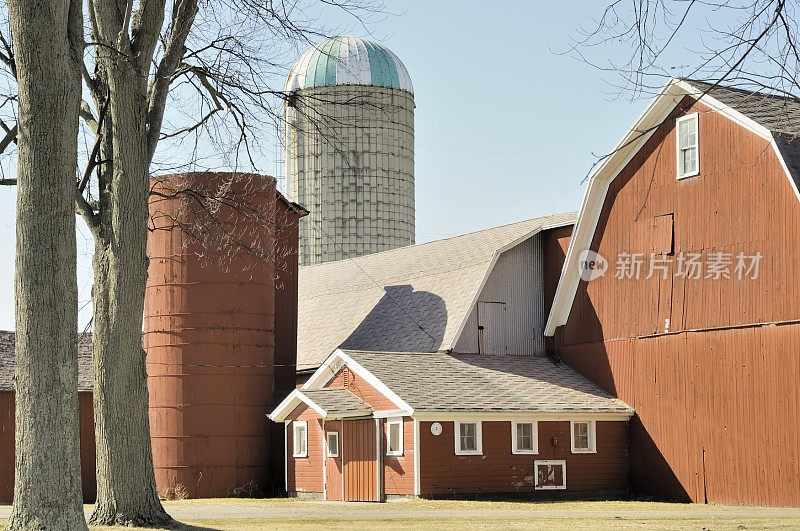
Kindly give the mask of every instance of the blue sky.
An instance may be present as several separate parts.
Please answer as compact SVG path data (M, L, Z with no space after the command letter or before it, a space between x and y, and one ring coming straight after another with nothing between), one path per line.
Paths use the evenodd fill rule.
M372 37L385 43L405 64L414 82L416 106L415 123L417 243L548 214L579 209L584 187L581 182L597 156L611 148L640 113L646 103L618 97L605 81L615 79L569 56L555 54L552 50L565 50L580 23L589 23L603 3L595 1L547 2L515 0L505 2L390 0L387 7L396 14L373 26ZM13 329L14 223L15 188L0 189L0 301L0 329ZM78 238L78 283L82 308L80 326L90 321L91 265L92 243L87 229L80 227ZM612 46L600 53L625 54ZM350 33L363 34L363 30L352 28Z

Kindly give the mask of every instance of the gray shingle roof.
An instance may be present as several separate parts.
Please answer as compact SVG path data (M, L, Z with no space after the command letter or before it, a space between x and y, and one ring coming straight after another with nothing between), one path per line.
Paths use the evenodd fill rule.
M686 81L697 89L700 94L705 93L749 118L769 130L772 134L796 185L800 189L800 100L796 98L766 94L740 88L727 86L714 86L708 83L687 79Z
M697 88L700 93L705 93L746 116L774 133L781 133L795 135L800 134L800 100L795 98L768 94L730 86L715 86L705 82L687 79L686 82Z
M632 409L620 400L615 398L566 365L553 363L549 358L528 356L494 356L474 354L372 352L362 351L343 351L373 374L416 411L443 412L495 411L502 412L535 412L632 413Z
M313 402L326 411L328 417L343 418L358 416L365 416L370 415L373 411L372 407L349 391L343 388L325 388L321 389L304 389L299 391L306 396Z
M7 331L0 331L0 391L14 389L14 384L13 380L15 368L15 332ZM92 391L93 387L92 349L91 334L78 334L79 338L78 349L78 387L79 391Z
M496 251L540 229L575 223L576 212L542 217L455 237L354 258L299 268L298 370L316 368L338 347L365 350L433 352L449 348L462 321L468 314L470 304Z

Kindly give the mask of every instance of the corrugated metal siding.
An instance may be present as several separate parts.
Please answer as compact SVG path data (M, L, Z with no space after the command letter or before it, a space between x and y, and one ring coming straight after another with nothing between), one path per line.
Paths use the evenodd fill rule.
M544 310L543 293L544 284L543 280L542 235L538 234L500 255L478 299L479 302L502 302L506 304L505 318L505 342L507 355L536 355L544 352L543 330L546 318ZM478 353L478 324L477 307L474 306L453 351L460 353Z

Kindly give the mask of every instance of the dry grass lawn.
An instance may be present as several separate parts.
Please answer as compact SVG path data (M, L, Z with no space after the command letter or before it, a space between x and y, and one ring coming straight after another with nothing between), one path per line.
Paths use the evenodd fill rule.
M431 529L495 528L574 529L657 529L670 530L693 529L726 530L757 529L800 529L800 509L656 503L652 502L574 502L452 501L416 500L392 502L384 504L323 502L286 499L247 500L243 499L211 499L165 502L166 509L189 529L241 530L272 529L404 529L408 528ZM0 518L7 517L8 507L0 506Z

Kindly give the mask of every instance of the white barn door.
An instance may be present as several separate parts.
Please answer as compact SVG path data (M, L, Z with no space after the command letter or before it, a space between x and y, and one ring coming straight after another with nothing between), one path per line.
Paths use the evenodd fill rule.
M477 313L479 332L479 345L481 354L498 355L506 355L506 336L505 317L506 305L502 302L479 302L477 304ZM481 342L480 335L483 334L483 341Z

